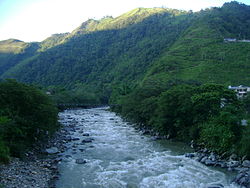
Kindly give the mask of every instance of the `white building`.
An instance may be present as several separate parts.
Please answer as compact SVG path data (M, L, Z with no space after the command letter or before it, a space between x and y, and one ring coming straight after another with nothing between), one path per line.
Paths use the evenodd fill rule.
M224 38L224 42L237 42L237 39L235 38Z
M239 40L239 42L248 42L249 44L250 40L243 39L245 40Z
M228 89L233 90L237 93L237 97L240 98L247 96L247 95L250 91L250 87L241 85L239 86L229 86Z

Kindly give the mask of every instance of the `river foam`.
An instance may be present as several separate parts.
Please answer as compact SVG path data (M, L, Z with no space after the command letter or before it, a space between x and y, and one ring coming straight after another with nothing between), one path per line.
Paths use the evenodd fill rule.
M62 156L70 156L67 160L63 160L59 166L61 177L57 183L57 188L151 188L179 188L187 187L208 188L216 185L231 188L238 187L230 183L230 176L220 171L203 165L191 159L183 157L184 152L181 147L176 146L179 151L177 152L158 141L153 141L150 137L142 135L128 123L124 121L114 113L109 111L105 108L94 108L96 109L75 110L63 111L60 115L62 124L66 124L75 123L76 130L71 132L71 136L79 138L81 140L67 143L68 149ZM81 144L81 141L86 138L80 134L83 132L89 134L93 141L89 143ZM75 160L82 157L88 163L84 164L77 164ZM85 150L81 153L79 149Z

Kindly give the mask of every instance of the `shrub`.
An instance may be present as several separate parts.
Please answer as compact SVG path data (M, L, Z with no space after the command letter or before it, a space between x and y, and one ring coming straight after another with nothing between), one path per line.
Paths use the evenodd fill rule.
M250 125L248 125L244 130L242 137L240 141L238 152L241 156L242 156L246 155L249 160L250 158Z
M9 148L5 145L3 141L0 139L0 163L8 163L10 159L10 157ZM1 188L1 184L0 186Z
M31 146L38 141L46 141L51 134L58 128L57 117L57 109L48 96L43 93L39 90L32 86L16 82L15 80L8 80L0 82L0 137L6 147L1 146L5 156L8 152L7 147L12 155L19 157L24 153L27 148Z
M240 137L239 133L240 133L241 128L239 126L238 117L234 115L229 112L222 111L218 116L213 118L201 126L201 136L200 141L203 142L206 147L218 153L222 153L227 152L229 153L234 152L235 148L232 147L235 146L235 145L237 141L236 137Z

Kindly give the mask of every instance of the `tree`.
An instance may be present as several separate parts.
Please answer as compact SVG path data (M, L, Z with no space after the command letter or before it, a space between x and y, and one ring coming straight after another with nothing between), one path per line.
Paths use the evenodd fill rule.
M58 127L57 118L57 109L47 95L43 93L39 90L32 86L16 82L15 80L0 81L0 117L7 119L6 121L2 121L1 128L0 136L2 139L2 144L5 144L9 149L11 154L15 156L21 156L25 151L29 147L34 143L45 141L50 137Z

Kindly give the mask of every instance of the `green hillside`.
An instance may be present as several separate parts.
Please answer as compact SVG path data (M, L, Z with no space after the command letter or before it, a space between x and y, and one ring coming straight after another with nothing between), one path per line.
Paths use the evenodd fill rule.
M38 48L38 43L26 43L22 41L14 39L10 39L8 40L0 41L0 75L7 71L11 68L18 64L20 61L24 60L29 57L34 55L34 54L39 47Z
M250 85L249 69L250 43L246 42L224 42L224 38L236 38L237 40L250 39L250 7L236 2L225 3L223 7L207 9L196 13L162 8L137 8L116 18L107 16L99 20L90 19L82 24L71 33L53 35L41 43L33 43L29 44L16 41L5 43L0 54L0 72L1 78L15 78L21 82L33 83L45 86L62 86L68 89L84 90L95 97L104 97L106 103L111 94L115 98L122 93L121 88L128 88L125 93L138 86L148 88L153 85L165 89L170 82L178 82L206 83L210 82L228 85L236 85L241 84Z
M11 77L25 82L41 84L46 86L55 85L62 85L71 88L77 84L83 87L94 88L97 90L103 89L107 91L114 85L126 82L135 85L142 79L146 71L159 56L162 52L168 50L171 46L190 25L194 16L189 13L175 10L158 8L152 9L146 9L140 8L116 18L104 18L98 21L94 20L88 20L70 34L66 36L61 44L35 54L33 57L24 60L3 75L2 78Z
M14 78L22 82L36 84L45 88L51 93L50 97L59 104L81 103L86 104L112 104L113 110L148 129L152 129L160 135L188 142L192 141L217 153L229 156L233 153L250 158L250 145L249 138L250 126L241 126L241 119L249 119L249 97L245 100L238 100L234 92L228 89L227 85L250 85L250 6L234 2L224 4L221 8L213 8L200 11L195 13L163 8L137 8L116 18L107 16L99 20L90 19L83 23L71 33L53 35L40 43L26 43L16 40L9 40L0 42L0 78Z
M175 79L186 80L195 80L204 83L211 82L229 85L250 84L250 57L250 43L241 41L235 42L225 42L224 38L236 38L237 40L250 39L250 29L246 29L250 27L250 7L233 2L231 3L227 3L221 8L215 8L208 11L200 12L200 16L193 25L188 28L185 32L172 46L169 51L167 51L154 63L153 67L149 70L145 80L159 79L170 80Z
M194 17L192 24L180 35L172 45L156 58L152 65L147 71L143 80L137 87L130 90L124 86L114 91L109 102L120 105L114 105L112 109L128 119L137 123L144 130L152 130L153 134L165 136L163 138L175 139L196 145L202 148L207 148L215 153L222 154L226 157L236 153L240 156L245 156L250 159L250 153L249 134L250 126L241 126L241 119L249 119L249 109L245 106L248 106L250 97L241 100L237 99L235 93L229 90L226 86L231 85L250 84L250 63L249 59L250 51L249 35L250 13L250 7L234 2L227 3L221 8L215 8L197 13ZM225 38L231 38L234 40L228 40Z

